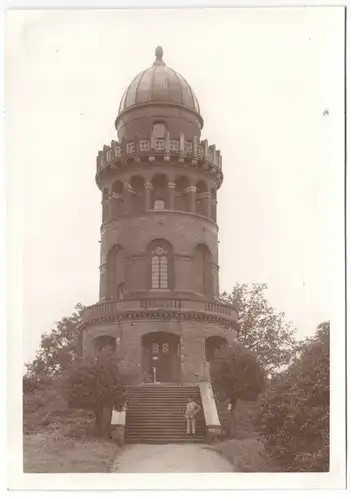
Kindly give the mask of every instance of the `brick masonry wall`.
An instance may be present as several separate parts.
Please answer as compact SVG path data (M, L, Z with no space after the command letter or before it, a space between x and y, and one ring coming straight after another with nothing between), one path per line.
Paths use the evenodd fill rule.
M193 382L198 381L200 366L205 354L205 338L212 336L221 336L230 341L235 338L235 333L232 329L213 323L190 321L178 321L174 318L167 321L163 319L157 320L144 319L142 320L136 320L126 321L99 326L91 326L86 328L83 335L83 355L93 354L93 340L100 336L109 336L119 339L120 351L125 357L125 363L129 366L134 366L141 371L140 367L142 358L142 336L150 332L172 333L178 335L180 340L180 349L182 380L186 382Z
M102 236L101 249L101 265L106 264L108 252L116 243L123 246L126 259L126 277L127 289L131 292L148 289L148 270L147 247L153 239L165 239L173 246L175 275L175 290L196 291L196 270L194 260L195 249L198 244L206 244L212 253L213 294L218 296L218 231L214 225L196 216L174 212L151 212L140 216L124 217L110 223ZM104 296L104 285L101 284L101 296ZM107 282L106 278L103 283Z

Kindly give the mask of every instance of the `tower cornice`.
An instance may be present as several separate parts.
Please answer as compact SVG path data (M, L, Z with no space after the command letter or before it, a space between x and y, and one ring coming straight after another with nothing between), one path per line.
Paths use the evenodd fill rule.
M110 146L105 145L102 150L98 152L97 161L96 182L100 186L102 176L108 172L123 172L131 168L134 163L140 168L143 165L152 165L159 161L176 164L181 168L185 168L198 169L205 172L215 179L218 188L223 181L222 164L222 157L220 151L216 149L215 145L208 145L208 141L204 140L198 143L198 137L194 137L192 141L185 140L182 133L179 138L161 139L156 139L152 140L149 138L143 139L136 137L134 141L124 142L120 142L112 141Z

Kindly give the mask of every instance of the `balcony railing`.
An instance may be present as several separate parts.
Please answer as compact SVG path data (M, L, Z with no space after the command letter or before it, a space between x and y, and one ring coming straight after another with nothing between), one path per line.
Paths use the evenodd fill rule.
M120 142L112 141L110 146L105 145L101 151L99 151L97 158L97 172L123 158L139 156L145 154L152 155L160 153L166 155L179 155L185 158L189 157L195 160L203 160L210 164L218 173L222 171L222 157L220 151L216 149L216 145L209 145L207 140L203 140L199 143L198 137L194 137L191 142L185 140L184 134L181 133L179 137L175 138L170 138L168 132L165 139L141 139L138 137L133 141L126 142L124 141Z
M226 319L235 321L237 318L237 311L234 306L222 304L221 303L187 299L150 298L137 300L117 300L100 302L87 308L83 314L83 321L88 322L92 320L107 317L111 317L123 313L143 310L147 311L167 310L183 312L196 312L222 316Z

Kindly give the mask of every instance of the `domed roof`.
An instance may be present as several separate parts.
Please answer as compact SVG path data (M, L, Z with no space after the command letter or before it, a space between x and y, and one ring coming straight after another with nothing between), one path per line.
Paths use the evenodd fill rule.
M131 107L139 104L154 103L169 103L182 106L200 114L199 104L194 92L183 76L172 69L166 66L163 60L163 51L162 47L157 47L155 51L156 59L151 67L141 72L134 78L122 97L119 109L120 114Z

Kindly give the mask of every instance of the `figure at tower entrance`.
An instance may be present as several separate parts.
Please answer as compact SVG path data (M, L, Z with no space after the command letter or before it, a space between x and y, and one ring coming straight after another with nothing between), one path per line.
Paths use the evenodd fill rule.
M217 345L211 338L222 338L229 343L235 339L238 326L236 308L219 300L218 234L217 217L217 193L223 183L222 158L219 150L201 137L203 122L198 101L194 92L183 76L166 65L161 46L155 50L156 58L152 66L138 73L123 94L115 124L118 136L109 145L103 146L97 157L96 182L101 192L102 208L100 259L100 286L99 301L85 310L83 318L83 350L88 356L99 344L98 337L115 339L127 365L137 366L136 382L197 382L204 358L210 358Z

